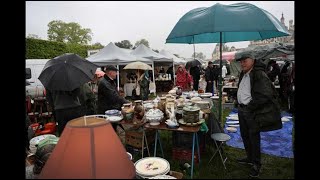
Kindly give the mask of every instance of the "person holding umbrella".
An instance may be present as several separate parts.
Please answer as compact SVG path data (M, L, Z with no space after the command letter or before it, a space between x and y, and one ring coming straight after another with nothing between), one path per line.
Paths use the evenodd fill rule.
M101 80L98 86L98 94L97 113L100 114L105 114L105 111L109 110L116 109L120 111L123 104L131 102L120 96L120 95L117 89L117 86L115 80L117 76L117 73L118 69L112 65L107 65L105 68L105 74ZM116 130L116 128L117 124L112 124L114 129Z
M50 106L53 108L55 116L55 121L58 122L58 131L59 135L61 135L66 124L69 121L84 115L81 109L81 103L79 99L80 93L80 86L89 81L93 79L94 74L97 68L97 66L76 54L72 53L67 53L56 57L48 61L47 62L38 78L42 83L46 89L46 98Z
M150 83L149 74L148 70L145 70L143 74L140 77L138 81L138 82L140 86L140 94L141 98L143 101L148 100L148 96L150 93L149 87Z
M240 74L237 94L238 108L238 112L241 136L242 137L247 157L236 160L241 164L248 164L252 166L249 176L254 177L258 177L260 172L261 166L260 134L260 132L276 130L282 128L280 109L279 103L277 99L277 93L272 83L265 72L265 65L260 61L255 59L253 55L249 54L243 54L236 60L240 62L242 70Z

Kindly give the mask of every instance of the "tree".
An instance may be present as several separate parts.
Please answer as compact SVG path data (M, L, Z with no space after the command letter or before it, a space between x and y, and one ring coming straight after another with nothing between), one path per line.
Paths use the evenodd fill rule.
M121 42L117 42L114 44L120 48L131 49L133 46L129 40L122 40Z
M97 42L93 44L92 47L94 49L101 49L105 46L103 45L99 42Z
M41 39L38 35L34 34L28 34L27 38L32 39Z
M195 57L197 59L205 60L206 56L201 52L199 53L195 52L194 54L193 52L192 58Z
M91 38L92 34L91 29L87 28L82 28L79 24L74 22L66 23L60 20L54 20L48 23L48 32L47 30L48 38L49 40L54 41L71 43L80 44L87 44L91 41L92 37Z
M144 44L145 46L149 48L149 42L145 39L141 39L141 40L136 42L135 44L135 48L139 46L140 44Z

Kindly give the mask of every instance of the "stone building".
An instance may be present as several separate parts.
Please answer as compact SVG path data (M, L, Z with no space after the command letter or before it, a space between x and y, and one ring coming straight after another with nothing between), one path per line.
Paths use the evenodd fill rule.
M289 20L289 27L285 25L285 19L282 12L282 18L281 16L280 21L283 25L288 31L290 34L291 35L287 36L273 38L262 40L254 41L250 41L250 42L249 46L254 45L265 45L270 43L274 43L278 42L283 43L289 43L294 44L294 27L293 20Z

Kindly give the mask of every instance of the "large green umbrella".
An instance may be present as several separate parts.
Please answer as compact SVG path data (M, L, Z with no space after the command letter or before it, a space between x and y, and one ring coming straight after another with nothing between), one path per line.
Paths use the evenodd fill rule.
M179 20L170 33L166 40L166 43L181 43L185 44L206 43L220 43L220 67L222 67L222 43L253 40L260 40L283 36L288 36L289 32L285 28L278 19L268 12L256 6L249 3L239 3L228 5L224 5L218 3L210 7L203 7L194 9L188 12ZM222 123L222 111L221 107L222 103L222 82L221 75L220 73L219 84L219 102L220 106L219 111L219 119Z

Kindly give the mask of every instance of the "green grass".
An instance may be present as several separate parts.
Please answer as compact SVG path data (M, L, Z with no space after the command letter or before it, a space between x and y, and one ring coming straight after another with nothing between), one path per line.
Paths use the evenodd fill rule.
M208 163L213 153L213 142L208 141L206 144L206 148L205 152L201 154L201 161L199 165L195 163L194 170L194 179L244 179L248 178L248 174L250 170L250 167L243 165L238 164L235 159L239 158L244 157L245 153L244 149L240 149L227 146L223 149L227 152L228 159L226 163L227 170L225 170L223 166L220 158L218 153L214 158L208 165ZM294 179L294 159L286 158L282 158L270 155L262 154L262 167L259 179ZM164 158L169 161L171 170L181 172L183 172L181 165L185 162L183 161L172 160L172 131L160 131L161 139L162 144L164 152ZM230 112L230 110L223 110L223 120ZM160 148L157 145L157 156L161 156ZM134 155L134 159L137 160L141 158L139 154ZM184 178L191 178L184 171ZM191 160L187 163L191 164ZM153 146L150 148L153 149Z

